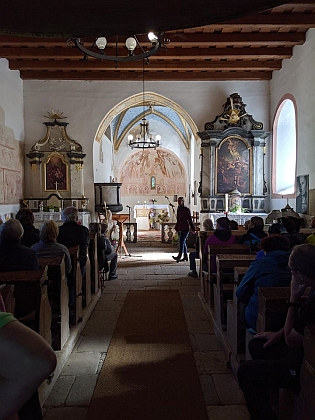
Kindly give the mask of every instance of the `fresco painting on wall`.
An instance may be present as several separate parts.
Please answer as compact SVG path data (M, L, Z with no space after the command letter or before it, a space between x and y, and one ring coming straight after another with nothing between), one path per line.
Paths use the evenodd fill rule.
M216 193L228 193L236 187L241 193L250 194L251 192L250 174L251 170L251 152L243 139L238 136L229 136L221 142L220 146L216 149Z
M122 183L121 192L124 195L148 195L157 194L155 195L175 194L184 195L186 190L186 172L180 160L173 154L167 151L160 149L155 150L142 150L132 155L124 165L119 178ZM154 181L155 188L152 188L152 177Z
M23 166L23 161L22 148L25 145L15 139L13 130L5 125L5 117L3 109L0 106L0 204L18 204L23 195L23 174L22 170Z

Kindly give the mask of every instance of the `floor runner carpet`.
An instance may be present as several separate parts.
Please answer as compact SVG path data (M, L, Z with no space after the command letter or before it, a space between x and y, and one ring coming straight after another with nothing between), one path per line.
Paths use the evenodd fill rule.
M99 376L86 420L207 420L208 418L192 352L180 296L177 290L170 291L129 291L121 312L107 355Z

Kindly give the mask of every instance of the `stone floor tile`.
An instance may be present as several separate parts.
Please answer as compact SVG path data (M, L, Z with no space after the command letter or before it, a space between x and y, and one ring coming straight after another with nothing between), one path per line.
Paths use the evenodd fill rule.
M95 375L91 375L77 376L65 403L66 406L88 406L92 397L98 376L96 373Z
M180 286L181 284L182 283L178 280L172 280L165 278L167 279L159 280L158 281L158 285L166 285L173 286L175 285Z
M57 380L45 403L46 408L47 407L54 407L63 406L70 391L73 384L74 384L76 377L74 376L65 376L61 375Z
M212 377L217 391L220 399L221 404L226 405L241 404L245 404L245 401L243 395L233 374L213 374Z
M199 378L204 398L206 406L211 405L219 405L220 403L219 397L217 392L211 375L200 375Z
M99 361L101 356L101 352L92 352L76 353L76 352L71 354L64 367L62 371L62 375L93 375L97 372Z
M205 320L209 322L208 317L204 310L202 308L194 310L186 310L186 307L184 307L185 315L188 321L189 320Z
M187 324L188 332L192 334L203 333L213 333L213 331L212 327L209 322L210 321L204 320L187 320Z
M204 353L206 352L197 352L193 352L196 363L198 374L210 374L221 373L230 374L231 372L227 367L227 362L225 357L222 351L215 351Z
M209 420L250 420L250 419L246 406L242 405L231 405L227 406L207 406L207 411Z
M108 349L112 335L101 335L94 333L95 334L86 335L82 336L82 338L79 345L76 350L78 352L100 352L98 353L106 352L109 350Z
M190 334L191 343L194 350L194 351L207 352L218 350L219 352L221 349L220 345L215 335L213 334Z
M188 277L186 278L182 278L181 280L183 285L195 285L200 287L200 280L198 278Z
M62 408L50 408L46 410L45 409L44 420L85 420L88 411L87 407L66 407Z

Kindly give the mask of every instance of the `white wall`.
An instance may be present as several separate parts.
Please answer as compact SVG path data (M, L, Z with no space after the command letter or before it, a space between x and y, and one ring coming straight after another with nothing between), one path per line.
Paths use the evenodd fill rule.
M93 141L99 125L106 114L118 103L142 90L142 82L100 81L40 81L26 80L24 86L26 148L29 149L35 141L40 140L45 135L44 114L52 109L62 111L67 118L69 125L67 131L69 137L79 142L83 147L83 151L87 153L84 170L85 194L91 198L89 208L94 211L93 162ZM172 100L185 109L195 122L199 131L203 131L205 122L212 120L222 112L222 106L229 95L235 92L239 93L247 105L247 110L256 120L264 123L264 129L269 130L269 82L242 82L238 81L224 82L199 82L146 82L146 90L160 94ZM125 157L126 150L121 156L117 166L122 163ZM173 150L172 143L168 146L163 141L163 145ZM104 163L107 158L104 154ZM184 150L179 151L184 154Z
M301 46L295 46L293 50L293 57L289 60L284 60L283 65L281 70L273 73L273 78L270 84L271 96L270 111L273 119L278 105L282 97L286 94L290 94L294 96L297 106L297 131L298 135L297 154L297 175L309 174L309 189L315 188L315 167L314 163L315 155L315 143L314 139L315 135L315 79L314 75L315 63L315 29L312 29L307 32L307 36L305 44ZM271 200L271 208L278 209L284 207L286 200ZM295 198L288 202L295 209Z
M11 71L8 67L8 60L0 58L0 107L3 109L4 125L13 131L14 139L18 141L24 141L24 129L23 106L23 83L19 76L19 71ZM4 215L11 212L16 213L19 208L19 203L6 205L0 205L0 215L4 219Z

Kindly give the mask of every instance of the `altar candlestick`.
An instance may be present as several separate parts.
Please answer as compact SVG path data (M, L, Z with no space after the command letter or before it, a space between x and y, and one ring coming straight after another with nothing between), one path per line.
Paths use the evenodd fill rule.
M225 194L225 211L228 212L229 211L228 208L228 194Z

